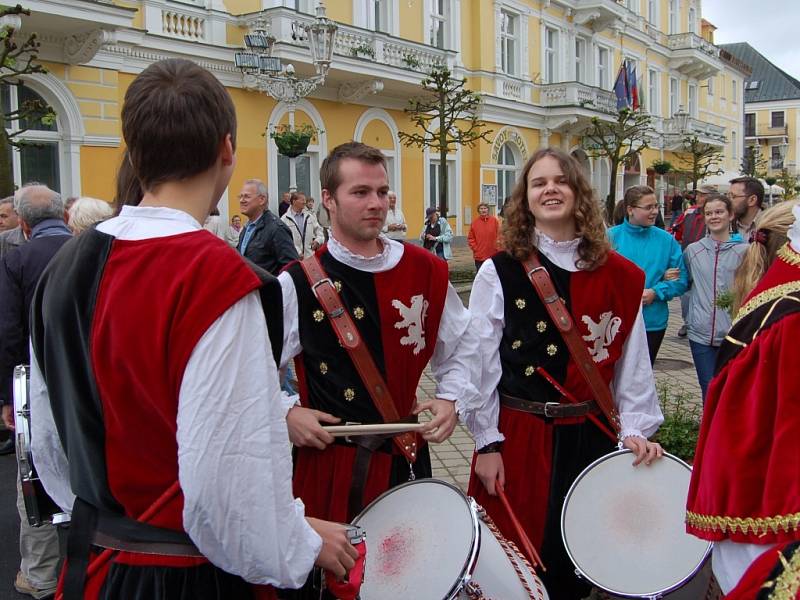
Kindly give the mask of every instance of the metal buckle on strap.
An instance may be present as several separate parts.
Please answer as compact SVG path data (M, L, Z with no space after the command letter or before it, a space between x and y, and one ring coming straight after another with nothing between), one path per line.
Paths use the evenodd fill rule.
M317 299L319 299L319 296L317 290L318 287L326 283L334 288L333 283L329 277L326 277L316 282L312 285L311 289Z
M561 404L557 402L545 402L544 405L544 416L550 418L557 418L557 417L549 411L550 407L557 407L561 406Z
M540 265L528 271L527 275L531 280L537 271L544 271L549 280L549 275L546 270L545 267ZM543 298L543 302L547 304L551 304L555 302L560 298L557 292L554 292L553 294L545 298ZM543 291L541 287L537 285L537 288Z

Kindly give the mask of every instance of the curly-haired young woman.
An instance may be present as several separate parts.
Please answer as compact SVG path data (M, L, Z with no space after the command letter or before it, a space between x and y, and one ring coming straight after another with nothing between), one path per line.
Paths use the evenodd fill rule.
M548 569L542 578L552 600L581 598L589 594L589 585L577 579L562 542L559 519L566 492L579 473L595 459L614 449L614 443L588 417L602 418L590 388L580 374L560 334L528 278L523 263L535 252L554 283L605 382L612 387L621 420L623 444L636 454L635 463L650 463L663 454L659 445L648 441L663 419L657 400L641 310L644 275L639 268L610 249L598 204L577 160L553 148L538 150L526 164L504 213L504 250L483 264L474 282L469 306L481 340L484 362L481 389L488 417L479 421L498 425L474 432L477 447L469 491L496 522L505 536L519 541L495 496L495 480L505 486L508 499ZM564 414L554 404L577 404L566 418L553 417L553 412Z

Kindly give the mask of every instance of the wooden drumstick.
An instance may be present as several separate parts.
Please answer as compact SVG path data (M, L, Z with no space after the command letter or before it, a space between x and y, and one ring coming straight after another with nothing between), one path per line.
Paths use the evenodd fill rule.
M516 532L522 543L524 549L534 567L539 566L546 573L546 568L512 509L510 504L505 494L503 487L498 480L495 483L495 488L500 499L514 527Z
M334 437L356 436L363 435L384 435L422 430L426 425L426 423L380 423L376 424L361 424L328 426L324 426L323 429Z

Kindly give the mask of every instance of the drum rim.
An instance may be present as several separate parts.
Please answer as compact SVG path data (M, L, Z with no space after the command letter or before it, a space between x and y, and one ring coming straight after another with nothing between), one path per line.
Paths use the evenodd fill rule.
M472 539L470 552L459 576L443 600L455 600L458 594L470 581L476 565L480 549L481 535L478 517L477 504L473 498L465 494L460 488L446 481L432 477L408 481L393 487L383 493L371 502L352 520L351 524L356 526L366 512L386 496L406 487L423 483L432 483L445 486L457 492L464 500L469 509L471 521ZM369 539L369 531L366 530L367 541Z
M565 497L561 513L560 524L562 543L573 565L582 578L607 593L630 598L656 598L676 590L685 584L696 575L706 562L714 544L709 541L703 555L694 570L680 581L664 589L656 590L644 595L631 595L627 593L607 588L588 575L577 563L565 539L565 519L567 505L578 483L598 464L625 454L633 454L630 449L618 449L596 459L582 470L570 487ZM685 467L691 472L692 467L680 458L665 451L661 460L668 458Z

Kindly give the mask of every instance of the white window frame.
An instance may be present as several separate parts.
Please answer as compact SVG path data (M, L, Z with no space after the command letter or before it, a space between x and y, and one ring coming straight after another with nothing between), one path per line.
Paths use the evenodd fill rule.
M731 88L732 96L731 101L734 105L738 103L738 90L739 88L738 83L736 79L732 79L731 84Z
M589 65L587 49L588 49L589 45L586 39L576 35L574 47L575 59L575 80L581 83L588 83L588 77L587 68Z
M385 33L396 36L399 35L399 0L353 0L354 25L373 31ZM380 19L384 22L376 22L376 7L380 7Z
M559 66L560 68L559 53L559 45L560 41L559 30L553 27L546 26L544 29L544 38L542 41L544 49L543 56L543 68L545 82L550 84L560 82Z
M506 142L500 149L498 153L498 165L496 169L496 181L498 193L497 196L497 206L499 211L502 207L506 196L510 196L513 191L515 181L523 165L521 158L518 154L516 145ZM511 181L511 190L504 190L508 193L504 196L502 192L505 185L505 178L501 185L501 178L509 173L512 174ZM514 162L513 166L503 162L503 155L504 151L509 152Z
M707 79L707 92L709 96L714 96L714 86L715 76L712 76Z
M770 111L770 128L782 128L786 126L786 118L785 111L781 110L777 111ZM782 123L781 125L775 125L775 115L780 115Z
M668 0L668 29L667 34L672 35L679 33L679 23L678 0Z
M659 25L659 5L658 0L648 0L648 22L652 25L657 28Z
M626 0L626 7L637 15L639 12L639 0Z
M310 14L314 14L314 6L313 0L284 0L284 6L292 9L302 13Z
M517 76L521 75L521 54L520 50L521 46L521 24L522 20L519 14L504 8L500 11L501 24L500 22L500 50L501 60L500 64L502 72L508 75ZM511 25L510 32L503 27L507 23Z
M424 22L425 42L433 47L438 47L436 44L432 43L432 39L435 23L440 23L443 28L443 48L460 52L460 20L456 0L442 0L444 14L440 13L438 7L438 0L423 0L425 8L424 13ZM393 0L397 3L405 0Z
M733 160L737 160L738 158L737 131L733 130L731 132L732 158Z
M656 116L660 115L661 111L660 106L660 73L654 69L648 69L648 88L647 107L650 114Z
M694 6L688 8L688 32L697 34L697 12Z
M680 105L680 83L678 79L670 76L669 83L669 118L673 118Z
M753 112L751 113L745 113L744 118L745 136L748 137L748 131L747 124L749 116L752 116L752 120L753 126L750 132L751 133L750 137L755 137L757 130L757 113Z
M697 118L699 109L698 104L698 90L696 84L690 83L688 85L687 98L688 112L692 118Z
M596 55L596 67L595 71L596 77L596 86L607 91L611 88L610 75L610 58L612 54L610 49L604 46L599 46L598 44ZM604 54L605 56L605 62L604 65L601 59Z
M438 25L438 31L442 33L442 44L441 48L446 48L447 44L447 29L446 25L447 19L447 2L442 2L442 8L443 12L440 12L438 0L431 0L429 14L431 24L429 32L429 44L435 47L440 47L437 42L434 33Z

